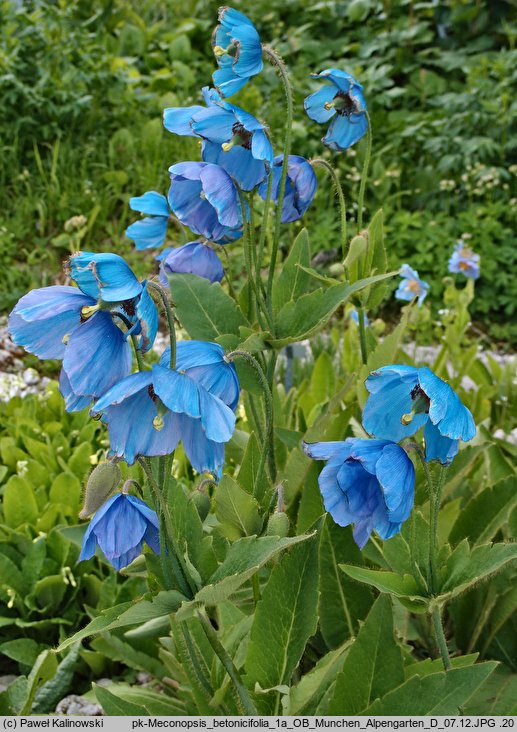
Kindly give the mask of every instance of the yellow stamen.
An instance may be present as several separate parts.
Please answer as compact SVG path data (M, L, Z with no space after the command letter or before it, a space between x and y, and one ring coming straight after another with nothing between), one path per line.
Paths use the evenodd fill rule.
M408 426L412 421L415 415L415 411L411 411L411 412L407 414L403 414L401 418L401 422L404 426Z
M71 334L69 333L67 334L65 334L62 339L62 343L65 345L67 345L68 342Z
M164 420L162 416L158 415L153 419L153 427L156 431L160 431L163 429L164 425Z
M234 144L233 139L232 141L223 143L221 146L224 152L228 152L233 148Z
M89 318L99 310L100 310L100 304L95 304L97 305L89 306L85 306L81 308L81 316L84 320Z

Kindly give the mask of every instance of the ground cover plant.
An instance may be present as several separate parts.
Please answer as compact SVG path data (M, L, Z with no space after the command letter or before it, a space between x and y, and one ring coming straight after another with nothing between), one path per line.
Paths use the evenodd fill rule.
M44 396L5 405L2 529L2 630L8 633L0 651L18 666L18 676L0 696L4 714L51 711L59 695L76 683L109 714L513 714L517 705L515 591L517 498L515 468L515 364L480 352L469 325L486 259L470 236L450 240L444 268L432 280L412 256L389 269L392 232L367 183L376 163L368 84L342 68L319 66L305 82L304 106L295 103L291 75L281 55L240 11L222 7L213 36L212 84L186 103L179 96L163 110L163 125L182 159L169 161L169 185L131 191L126 238L136 245L129 264L118 253L87 251L86 221L74 221L58 245L70 248L61 284L38 287L20 297L8 317L12 341L40 359L60 362L59 381ZM283 96L283 135L245 108L245 99L265 97L275 80ZM356 199L344 194L340 169L351 150L361 150ZM311 229L322 215L331 221L335 254L314 259L322 233ZM388 328L375 314L389 291L395 291L397 321ZM324 138L317 148L300 133L300 117ZM90 684L108 669L117 679L108 687ZM428 306L444 273L442 301L435 301L436 320ZM148 672L145 689L129 684L135 671ZM80 517L90 522L76 525L80 482L86 484ZM153 351L161 321L167 332L166 344ZM370 12L368 3L354 4L357 19ZM58 627L48 648L51 621Z

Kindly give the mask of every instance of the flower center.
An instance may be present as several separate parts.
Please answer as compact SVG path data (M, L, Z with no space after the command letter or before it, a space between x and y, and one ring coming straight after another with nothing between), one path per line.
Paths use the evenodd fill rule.
M152 383L147 389L149 397L151 398L155 405L157 413L152 422L153 428L157 431L161 431L164 426L164 421L163 417L168 411L167 407L163 403L155 392Z
M233 55L236 50L236 46L231 42L227 47L228 48L224 48L218 45L214 46L213 50L216 57L221 57L225 55Z
M331 102L326 102L323 107L328 110L335 109L338 114L349 117L354 113L358 111L354 100L349 94L342 91L339 91L335 96Z
M233 124L232 131L233 135L230 141L222 144L222 148L224 152L227 152L235 146L241 146L248 150L251 149L252 133L245 129L243 125L239 123Z
M100 302L95 305L89 306L85 306L81 308L80 315L81 322L83 323L93 315L101 309Z
M430 400L429 398L422 389L418 383L412 390L410 394L412 401L412 409L410 413L402 415L401 420L402 424L406 426L410 424L416 414L429 413L430 404Z
M420 290L420 286L417 280L413 279L408 281L408 289L416 294L419 294Z

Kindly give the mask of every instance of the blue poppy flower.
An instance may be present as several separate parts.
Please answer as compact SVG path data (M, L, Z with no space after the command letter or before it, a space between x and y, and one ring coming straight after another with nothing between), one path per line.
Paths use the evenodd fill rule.
M132 464L137 456L154 456L171 454L181 440L188 458L195 469L200 473L207 472L219 478L224 461L224 443L231 438L235 423L235 413L217 397L187 375L155 363L151 370L132 374L115 385L94 404L91 410L92 415L100 414L108 426L112 454Z
M363 412L363 426L370 435L382 439L388 439L397 442L406 437L412 436L420 427L424 426L424 438L426 446L426 461L438 460L443 464L449 464L457 453L459 440L467 441L472 440L476 433L475 423L471 414L451 387L426 367L419 368L405 365L390 365L372 372L364 383L370 394Z
M127 237L134 240L136 248L140 250L151 248L159 248L164 244L166 236L169 217L170 213L166 197L154 191L149 191L138 197L132 197L129 202L130 208L135 211L145 214L146 217L132 224L126 229L125 233Z
M110 498L93 516L84 536L81 553L78 561L87 560L94 556L97 544L108 561L116 570L120 570L127 566L142 553L144 541L156 554L160 554L159 529L159 521L156 513L144 502L138 498L124 493L119 493Z
M216 253L208 246L200 242L196 241L168 251L165 256L161 258L160 275L160 282L165 287L169 287L168 274L173 272L194 274L213 282L220 282L224 276L224 271L220 260Z
M164 124L170 132L180 135L190 134L203 139L202 152L203 161L220 165L238 184L242 190L250 191L263 181L273 162L273 149L265 131L265 127L252 115L234 105L225 102L215 90L204 87L203 94L208 107L170 108L164 111Z
M455 246L453 253L449 261L449 272L462 274L466 277L474 280L479 278L480 272L480 258L479 254L474 253L470 248L465 245L464 241L460 239Z
M395 293L395 297L400 300L411 301L416 297L418 298L418 306L421 306L430 288L429 284L419 278L418 272L414 270L407 264L403 264L400 270L401 281Z
M240 385L235 366L232 362L226 360L224 350L218 343L198 341L191 341L178 341L176 348L176 369L184 373L217 397L233 410L235 410L239 401ZM160 360L161 365L169 365L170 349L166 348Z
M312 459L329 461L319 475L319 484L325 508L339 526L354 525L353 532L354 539L360 548L364 547L374 529L383 540L389 539L400 531L402 524L410 515L414 501L415 470L410 458L402 448L390 441L348 438L344 441L303 444L304 451Z
M243 225L242 213L237 190L231 178L220 166L202 162L182 162L169 167L171 184L168 194L168 201L172 210L179 220L193 231L211 241L223 244L241 238Z
M289 223L300 219L307 210L315 195L317 187L317 179L311 164L302 156L290 155L288 159L288 163L285 192L282 208L282 223ZM274 202L278 201L283 160L283 155L274 157L271 197ZM260 186L258 190L260 196L265 200L267 195L268 182L264 181Z
M327 69L317 74L311 74L312 78L322 79L326 83L321 89L305 99L304 106L309 118L321 124L333 119L322 142L335 151L346 150L362 138L368 130L367 106L363 93L363 87L354 77L347 73L338 69Z
M214 30L212 38L212 44L219 68L213 75L213 83L223 97L230 97L241 89L250 78L261 72L263 67L262 54L262 47L260 38L252 22L243 14L233 8L223 7L219 11L219 17L220 24Z

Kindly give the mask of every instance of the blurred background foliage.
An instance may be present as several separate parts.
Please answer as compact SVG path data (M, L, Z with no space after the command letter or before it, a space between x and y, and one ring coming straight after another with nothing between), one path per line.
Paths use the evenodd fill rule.
M303 98L315 88L308 74L336 65L354 74L364 85L373 123L374 157L366 200L370 215L382 204L385 211L388 250L392 267L408 260L431 285L432 300L440 302L451 248L462 235L482 257L482 275L471 311L478 330L502 346L515 345L517 296L516 251L512 230L517 204L517 102L511 92L517 80L515 8L507 0L475 1L351 0L347 2L296 0L256 0L251 7L238 0L232 5L250 14L264 39L269 39L289 64L295 87L296 116L293 151L307 157L325 155L339 166L349 200L356 200L365 141L339 157L321 147L322 128L303 115ZM123 232L134 216L128 209L128 198L150 189L167 192L166 165L198 156L197 142L165 133L160 122L163 107L199 103L201 86L210 83L214 64L209 40L219 1L78 0L42 1L0 1L0 244L0 308L6 312L28 288L55 282L60 262L74 248L113 249L127 256L134 248ZM269 122L273 141L280 145L284 118L280 89L272 69L268 69L232 100ZM336 248L338 219L331 206L312 206L302 223L311 229L313 251ZM396 316L398 305L385 302L380 306L384 317ZM327 180L321 180L319 196L326 201L331 195Z

